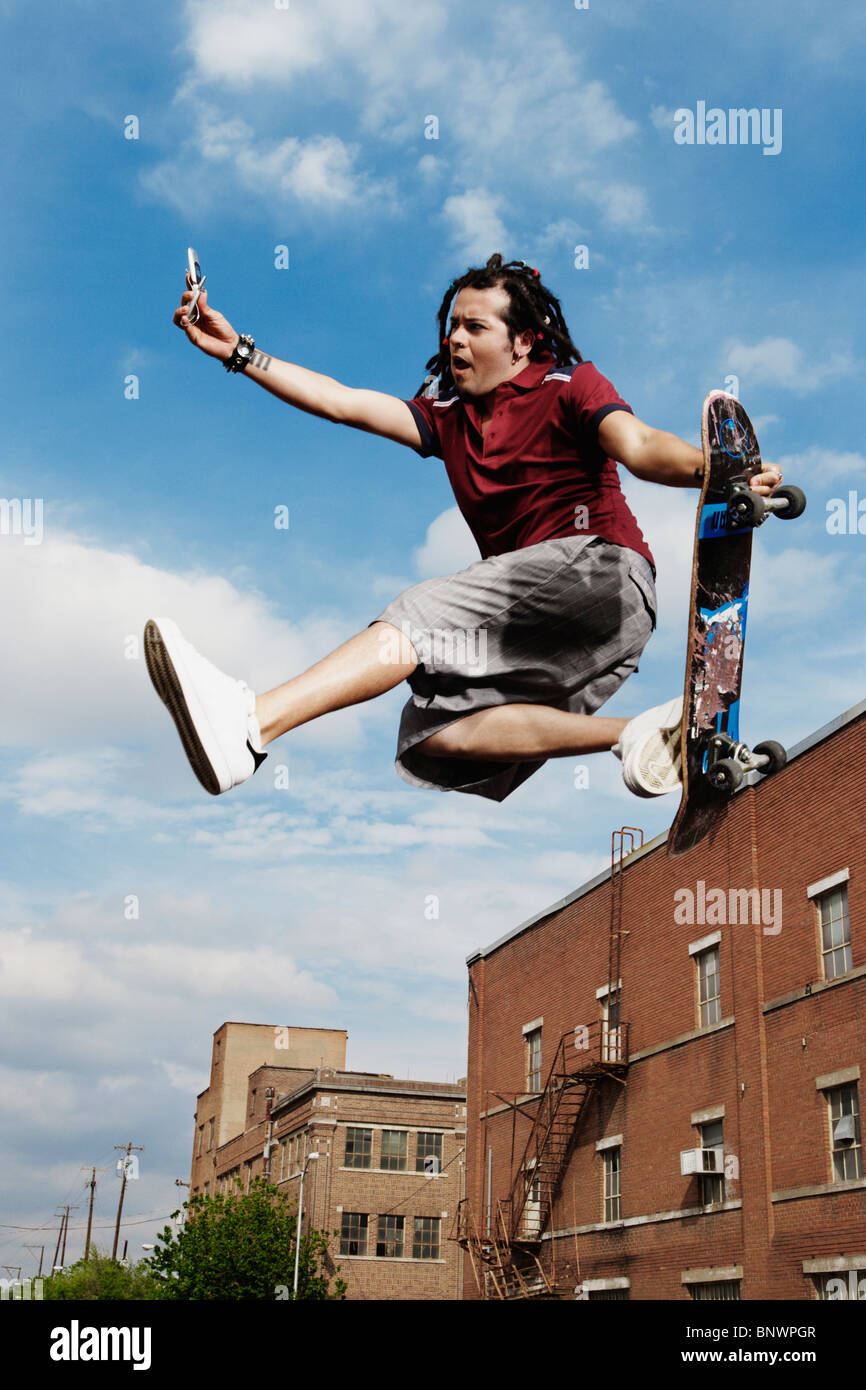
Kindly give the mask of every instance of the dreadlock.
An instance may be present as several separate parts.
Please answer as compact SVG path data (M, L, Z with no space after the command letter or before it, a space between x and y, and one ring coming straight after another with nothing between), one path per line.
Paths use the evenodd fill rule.
M524 261L503 262L501 254L496 253L490 257L484 268L471 268L462 276L452 281L444 297L438 315L440 349L425 363L428 374L418 393L422 392L438 376L441 390L453 384L447 340L449 312L454 298L464 288L486 289L500 287L507 291L510 303L504 319L511 338L527 329L535 334L535 340L529 354L529 361L537 360L545 353L553 353L557 365L581 363L583 358L571 339L559 302L541 281L538 270L531 267Z

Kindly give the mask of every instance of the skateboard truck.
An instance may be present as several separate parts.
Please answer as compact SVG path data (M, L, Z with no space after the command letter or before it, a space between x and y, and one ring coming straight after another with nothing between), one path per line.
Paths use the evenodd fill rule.
M718 791L732 794L743 782L746 772L754 770L770 775L785 766L788 757L784 747L776 741L764 741L750 750L746 744L738 741L723 730L710 735L707 741L705 775L707 782Z
M771 496L766 497L752 490L745 474L730 480L726 489L727 517L729 529L752 528L762 525L770 513L774 513L781 519L792 519L802 514L805 509L806 497L800 488L790 485L779 487Z

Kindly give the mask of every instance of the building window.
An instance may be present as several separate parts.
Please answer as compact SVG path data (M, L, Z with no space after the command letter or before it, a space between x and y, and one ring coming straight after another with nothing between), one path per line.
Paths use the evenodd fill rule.
M208 1138L208 1150L212 1149L214 1144L214 1134L215 1118L212 1117L209 1121Z
M413 1258L418 1259L438 1259L440 1255L440 1218L432 1217L414 1217Z
M542 1028L536 1028L526 1033L526 1082L527 1090L531 1092L540 1091L542 1086Z
M359 1213L342 1212L340 1254L360 1256L367 1255L367 1246L368 1215Z
M616 1222L621 1220L621 1147L615 1147L603 1151L604 1173L604 1210L603 1221L608 1222Z
M377 1257L400 1258L403 1254L403 1243L404 1217L400 1215L389 1214L378 1217L378 1228L376 1250Z
M587 1301L629 1301L629 1289L625 1288L590 1290L587 1295Z
M832 979L852 969L852 963L847 884L843 884L815 899L821 932L822 960L824 978Z
M384 1129L382 1133L381 1154L381 1168L391 1171L405 1171L407 1166L407 1142L408 1136L406 1131L390 1130Z
M346 1167L361 1168L371 1168L372 1140L372 1129L347 1127L346 1143L344 1163Z
M198 1129L198 1136L197 1157L202 1155L204 1144L204 1123Z
M440 1172L442 1166L443 1134L430 1132L418 1132L417 1137L415 1170L419 1172L429 1171ZM429 1159L437 1160L434 1164L425 1163Z
M537 1239L541 1233L541 1203L542 1195L540 1178L534 1173L538 1161L534 1159L528 1163L524 1179L527 1185L526 1200L524 1206L522 1228L524 1237L528 1239Z
M618 990L611 990L600 997L602 1034L602 1060L614 1062L621 1060L621 1004Z
M821 1301L866 1301L866 1276L863 1269L857 1270L852 1269L829 1273L812 1275L812 1279L816 1298Z
M688 1285L689 1292L693 1301L739 1301L741 1297L741 1281L736 1279L711 1282L697 1282Z
M279 1181L282 1182L286 1175L287 1147L287 1142L284 1138L280 1143L280 1160Z
M699 1026L704 1027L717 1023L721 1020L720 982L719 961L719 946L714 946L698 953L695 957L698 973Z
M856 1082L826 1090L830 1127L833 1180L838 1182L863 1178L862 1150L858 1094Z
M210 1192L210 1181L205 1181L203 1190L205 1197L209 1196Z
M251 1116L255 1113L256 1099L256 1095L257 1093L255 1089L252 1089L250 1096L250 1110L249 1112Z
M700 1134L700 1145L704 1153L703 1158L704 1170L699 1176L702 1205L715 1205L723 1202L724 1194L723 1120L717 1120L699 1126Z

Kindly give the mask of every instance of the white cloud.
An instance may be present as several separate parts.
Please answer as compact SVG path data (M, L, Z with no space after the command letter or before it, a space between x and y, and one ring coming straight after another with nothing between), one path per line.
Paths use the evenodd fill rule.
M643 190L635 186L615 181L590 186L588 190L610 224L616 228L623 228L648 232L653 229L649 226L649 208L647 196Z
M480 557L477 544L459 509L455 506L438 515L428 527L424 543L413 551L413 564L420 580L455 573L478 561Z
M859 478L866 481L866 455L853 451L842 451L815 445L800 453L784 455L778 461L784 472L786 478L800 486L808 493L811 480L823 484L833 479Z
M271 136L258 136L247 122L239 118L224 119L213 104L192 96L188 101L195 132L186 138L179 153L147 170L142 176L144 188L184 209L188 207L191 199L207 207L219 192L225 195L226 172L233 171L238 184L246 191L266 198L286 198L317 213L332 213L351 208L360 213L369 202L379 207L390 206L392 188L390 180L378 180L357 166L362 148L356 143L347 144L334 133L313 135L305 140L291 135L275 141Z
M849 375L853 369L853 363L846 354L836 353L819 363L811 353L807 360L800 346L790 339L781 337L767 337L751 346L732 339L726 345L723 359L725 371L732 371L741 377L741 389L747 379L752 384L767 384L804 392L814 391L827 382Z
M164 749L173 733L165 711L150 685L140 644L145 619L166 614L174 617L189 640L228 674L246 680L257 691L269 689L301 671L346 638L339 622L321 618L293 626L276 617L266 599L253 592L242 592L223 577L199 572L176 574L146 564L133 555L86 544L51 525L49 517L41 546L9 545L0 546L0 581L4 596L4 645L15 656L17 679L0 687L0 742L43 747L49 730L52 747L64 753L34 764L34 775L42 779L41 793L60 805L62 785L79 789L86 802L125 774L115 755L101 750L93 762L94 787L88 790L87 764L64 762L72 747L105 750L107 746L155 741ZM330 747L358 740L362 707L317 722L304 737Z
M510 258L504 249L508 241L508 233L499 215L502 198L480 187L447 197L443 210L443 217L450 225L451 237L457 253L472 262L486 263L490 255L499 250L506 261Z
M651 107L650 116L653 126L658 130L669 135L672 131L676 121L675 111L674 108L668 108L662 105L655 105Z
M456 253L472 259L505 240L507 218L498 204L475 189L480 168L489 187L506 186L527 240L539 196L578 198L616 227L645 229L648 205L645 192L617 175L615 152L641 134L638 125L623 113L607 84L589 75L588 64L557 26L545 32L539 17L516 6L504 6L484 35L483 54L465 37L465 9L454 0L400 9L387 0L326 0L281 11L255 0L188 0L186 45L191 65L175 101L193 135L182 137L180 151L142 176L151 193L186 209L192 200L204 207L231 192L225 175L233 171L241 187L260 196L294 198L297 208L343 209L400 215L408 190L377 179L371 171L379 151L395 146L423 148L425 117L438 116L443 155L427 147L414 165L428 186L439 171L448 175L453 201L446 215ZM290 123L303 101L304 136ZM251 115L250 90L256 93L256 116ZM454 50L460 43L460 62L455 70Z

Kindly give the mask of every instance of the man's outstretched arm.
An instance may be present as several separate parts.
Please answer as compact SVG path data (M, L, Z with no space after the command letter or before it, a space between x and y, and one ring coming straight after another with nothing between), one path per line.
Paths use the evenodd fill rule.
M652 428L625 410L616 410L605 416L599 425L598 434L599 445L607 455L621 463L639 478L675 487L702 487L704 465L702 451L670 433ZM766 471L756 475L749 481L753 489L763 495L770 495L782 480L781 469L764 461L763 466Z
M350 388L332 378L271 356L257 348L254 361L242 373L285 402L313 415L380 435L418 450L421 444L419 431L411 410L400 398L376 391ZM195 325L189 324L185 309L193 294L185 290L180 307L174 313L174 322L201 351L224 362L230 357L238 340L238 334L223 315L208 305L206 290L198 299L199 319Z

